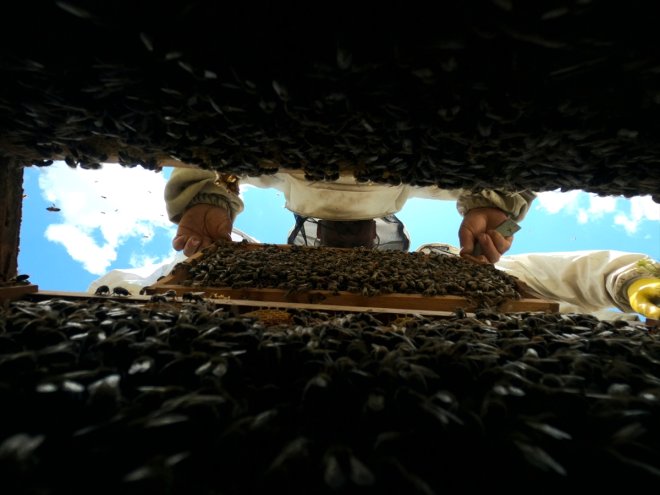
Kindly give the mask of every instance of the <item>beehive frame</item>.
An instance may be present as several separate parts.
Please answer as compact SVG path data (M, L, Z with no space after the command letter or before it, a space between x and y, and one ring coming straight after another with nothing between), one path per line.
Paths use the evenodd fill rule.
M277 288L244 287L240 288L222 287L187 286L182 283L189 277L190 267L201 260L206 253L200 252L193 256L185 263L180 264L168 275L145 289L146 294L176 293L178 297L193 291L206 297L227 299L238 304L253 306L264 304L273 307L302 307L333 309L341 308L347 311L402 312L417 312L428 315L440 315L458 310L475 311L478 307L478 303L463 296L453 295L429 295L402 293L367 295L345 291L336 291L316 289L293 291ZM498 305L497 310L503 312L544 311L555 312L560 308L558 302L538 298L521 281L517 288L523 297L519 299L509 299ZM241 249L259 249L268 245L256 244L242 244ZM279 249L291 249L290 245L273 245ZM313 247L299 247L298 249L320 249ZM322 248L331 252L334 248Z

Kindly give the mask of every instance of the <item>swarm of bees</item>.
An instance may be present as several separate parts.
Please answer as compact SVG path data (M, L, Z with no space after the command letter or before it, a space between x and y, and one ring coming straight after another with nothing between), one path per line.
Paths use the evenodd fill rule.
M657 108L658 66L658 30L653 23L655 2L626 2L620 13L608 2L551 0L525 9L511 0L476 2L425 2L435 10L378 5L378 23L388 36L362 36L374 19L370 9L351 8L351 22L346 24L342 10L330 7L326 15L305 16L303 8L278 6L275 22L270 9L227 9L231 2L189 2L196 6L173 13L163 8L133 8L133 2L95 2L93 11L82 14L68 2L47 2L54 10L39 21L29 0L23 1L25 18L4 12L5 24L28 25L40 34L37 40L22 40L21 50L6 43L8 53L0 63L3 139L21 151L11 151L22 162L47 167L56 156L72 168L97 169L112 156L123 166L156 170L172 159L227 175L268 175L283 169L301 170L309 180L335 180L340 173L351 172L357 179L388 184L437 185L445 188L582 189L609 195L651 194L659 202L657 164L660 151L653 115ZM109 37L81 35L126 20L141 27L140 35L112 38L112 51L103 45ZM259 32L253 43L234 43L232 32ZM173 24L178 32L195 34L174 39L158 27ZM613 29L612 16L625 15L627 28ZM80 36L58 36L47 29L53 25ZM312 36L296 36L303 25ZM341 39L334 51L325 43ZM233 29L218 29L219 19ZM404 32L425 33L418 36L402 36ZM213 33L213 44L201 33ZM59 67L54 74L47 65Z
M210 246L206 249L203 256L187 264L189 274L180 284L194 289L228 287L233 289L248 288L272 288L286 290L288 294L313 290L327 290L337 294L343 291L372 296L395 293L420 294L427 296L457 295L472 299L480 305L494 307L505 300L520 298L515 279L489 265L481 265L456 257L435 254L407 253L396 251L379 251L359 248L340 250L331 248L266 245L247 248L239 243L224 243Z
M96 483L110 487L101 494L130 493L281 493L438 494L459 486L462 493L490 490L505 491L523 480L542 481L554 487L590 486L596 494L616 482L657 483L660 400L660 335L628 321L606 322L589 315L529 313L503 314L492 311L459 312L440 318L410 315L392 320L393 315L265 308L241 314L210 304L189 308L175 304L137 305L122 298L98 298L86 301L58 299L0 304L0 388L1 410L0 464L5 492L44 493L45 487L67 487L69 493L83 493ZM162 490L175 478L185 485L181 490ZM113 459L126 460L125 469L107 469ZM464 476L477 463L485 476ZM86 467L71 476L72 459ZM157 302L170 302L163 294L155 295Z

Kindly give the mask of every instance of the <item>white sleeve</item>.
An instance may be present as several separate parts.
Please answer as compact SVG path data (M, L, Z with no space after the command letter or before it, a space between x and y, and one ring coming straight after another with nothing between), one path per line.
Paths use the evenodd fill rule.
M168 275L177 264L187 259L183 251L175 253L171 262L157 266L150 266L139 268L115 269L108 272L101 277L93 281L88 287L87 292L94 293L99 286L106 285L110 288L110 292L115 287L120 286L128 290L133 295L137 295L143 287L156 283L160 277Z
M238 213L242 211L244 207L243 203L238 194L232 192L218 180L218 174L214 171L192 168L175 168L165 186L164 197L169 219L177 224L184 212L190 207L196 204L203 203L221 206L227 209L231 215L233 221Z
M627 289L631 282L644 276L637 268L637 262L642 259L652 261L646 254L633 253L610 250L584 251L527 254L503 256L494 266L520 279L545 298L563 302L583 309L586 314L615 306L625 312L634 312L629 304Z
M492 207L501 209L511 216L514 221L519 222L524 219L536 196L534 192L527 190L513 192L498 190L485 189L477 192L466 191L457 199L457 209L462 216L472 209L482 207Z
M436 186L429 186L425 187L408 187L406 196L429 199L452 200L456 201L457 210L462 217L469 211L479 207L489 207L498 208L509 214L514 221L522 221L525 217L536 196L534 192L527 190L513 192L508 191L484 189L477 191L472 191L468 189L441 189Z

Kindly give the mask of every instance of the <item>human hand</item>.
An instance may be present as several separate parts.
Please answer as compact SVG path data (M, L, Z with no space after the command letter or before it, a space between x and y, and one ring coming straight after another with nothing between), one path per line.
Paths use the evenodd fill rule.
M461 256L476 261L484 263L496 263L504 253L510 249L513 241L513 236L504 236L495 230L499 225L508 219L508 214L498 208L484 207L470 210L465 214L459 230L459 240L461 247ZM477 242L481 249L480 255L475 255L474 251Z
M190 256L210 245L217 240L222 240L231 241L232 220L230 214L225 208L209 204L197 204L187 210L182 216L178 226L177 232L172 242L173 248L177 251L183 251L186 256Z
M641 278L632 283L628 288L627 293L630 304L634 311L643 315L648 318L656 320L660 318L660 278Z

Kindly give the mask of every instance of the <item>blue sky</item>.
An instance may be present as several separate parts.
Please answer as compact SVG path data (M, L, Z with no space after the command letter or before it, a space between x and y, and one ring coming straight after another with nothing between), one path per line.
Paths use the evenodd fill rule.
M86 291L91 282L113 269L141 269L145 276L160 264L172 260L174 253L170 243L176 229L166 217L162 190L172 169L166 168L157 173L140 167L124 168L117 164L104 164L101 170L72 169L62 162L56 162L49 167L25 167L23 213L19 259L19 273L29 274L31 282L39 286L40 290ZM610 249L643 253L660 260L660 206L647 196L630 198L602 197L581 191L540 193L516 236L510 254L598 249ZM235 227L265 243L285 243L287 234L293 223L293 216L284 206L284 197L279 191L246 187L241 192L246 205L245 211L238 216ZM398 216L405 224L411 237L411 250L426 242L444 242L458 245L457 233L461 220L453 202L414 198L408 201ZM47 211L53 205L61 211Z

